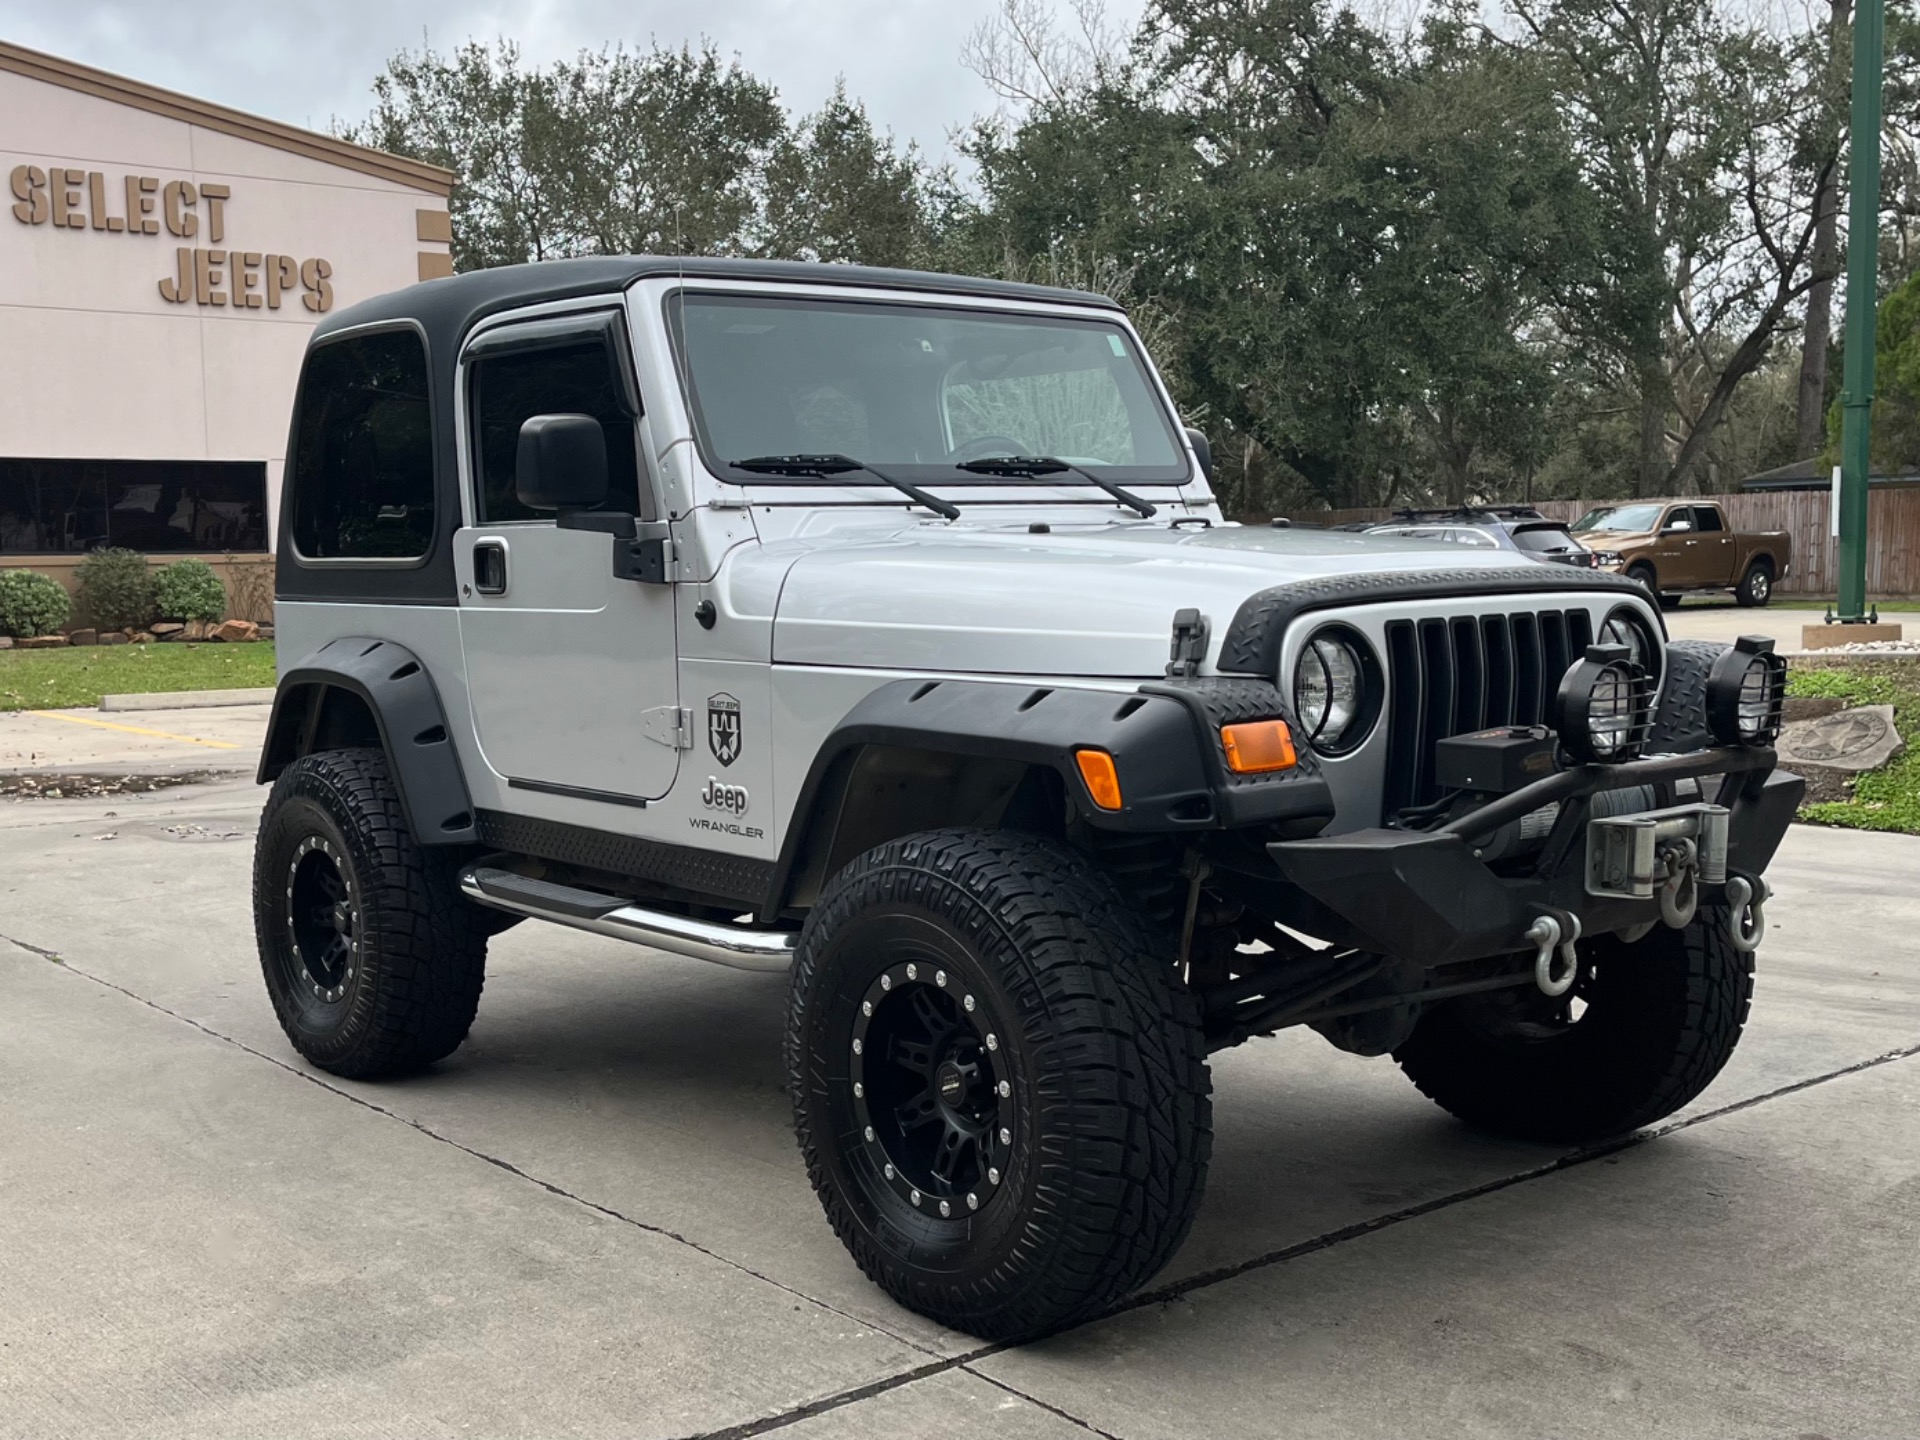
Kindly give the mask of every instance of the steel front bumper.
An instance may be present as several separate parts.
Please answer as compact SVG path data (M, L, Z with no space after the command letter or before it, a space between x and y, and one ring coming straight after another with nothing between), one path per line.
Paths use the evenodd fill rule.
M1713 905L1754 882L1769 863L1801 801L1805 782L1797 775L1775 770L1775 752L1764 747L1722 747L1619 764L1578 766L1540 780L1432 832L1374 829L1321 838L1275 842L1265 848L1290 888L1307 900L1290 919L1313 934L1369 951L1434 965L1537 948L1539 932L1528 933L1544 915L1554 920L1561 934L1597 935L1657 923L1662 919L1661 898L1592 893L1588 868L1593 797L1605 791L1648 785L1668 797L1678 782L1724 776L1717 788L1708 780L1701 799L1725 808L1724 879L1705 866L1695 878L1698 904ZM1499 874L1475 852L1496 829L1556 802L1561 806L1543 847L1516 873L1510 864Z

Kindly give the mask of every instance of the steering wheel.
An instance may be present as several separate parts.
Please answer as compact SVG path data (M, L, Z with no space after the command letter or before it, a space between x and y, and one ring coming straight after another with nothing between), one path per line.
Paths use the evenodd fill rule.
M988 434L975 437L956 446L949 454L949 460L955 463L973 459L1026 454L1026 449L1020 441L1006 435Z

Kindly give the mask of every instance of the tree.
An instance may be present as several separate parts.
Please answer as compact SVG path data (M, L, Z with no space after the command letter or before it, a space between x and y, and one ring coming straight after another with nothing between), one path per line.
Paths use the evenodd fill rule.
M1824 442L1828 362L1832 345L1832 303L1834 284L1843 263L1838 234L1840 183L1839 158L1845 138L1847 71L1849 67L1851 0L1831 0L1827 39L1828 62L1826 80L1817 93L1819 108L1810 138L1819 148L1823 163L1817 166L1812 204L1815 228L1812 261L1814 276L1808 290L1796 400L1796 436L1801 457L1817 454Z
M448 57L428 48L396 54L374 84L374 108L365 121L341 130L345 138L445 166L459 176L450 201L457 270L585 254L667 253L750 254L905 264L926 252L935 182L915 153L874 132L863 108L838 89L825 108L794 126L771 88L708 45L634 52L617 46L542 68L527 68L513 43L467 44Z
M1129 55L1118 59L1087 37L1071 47L1038 25L1022 0L1010 0L1014 37L974 46L1003 65L995 87L1021 109L977 126L968 144L985 196L972 228L991 237L976 259L1073 251L1110 260L1167 318L1179 399L1210 426L1227 505L1244 510L1303 492L1333 505L1374 503L1433 487L1462 500L1539 450L1539 423L1551 390L1551 351L1539 328L1583 255L1580 176L1539 68L1452 25L1430 27L1419 46L1400 47L1326 0L1163 0L1149 8ZM1100 33L1082 10L1082 37Z
M1871 421L1873 469L1902 472L1920 470L1920 274L1915 274L1893 290L1879 308L1875 340L1875 393ZM1828 454L1838 453L1842 415L1840 403L1836 399L1827 416Z
M1756 22L1736 26L1707 0L1507 0L1527 47L1551 63L1589 183L1603 203L1613 261L1592 293L1564 312L1569 332L1602 349L1637 395L1641 415L1637 489L1643 495L1681 489L1689 482L1742 380L1765 361L1801 299L1824 271L1815 267L1816 197L1839 160L1829 148L1804 144L1807 119L1826 65L1820 47L1804 34L1775 38Z
M899 266L925 265L929 262L933 203L928 194L929 180L913 149L896 151L891 135L877 135L862 104L848 99L842 81L820 111L806 117L776 145L766 168L764 229L756 248L768 255L823 261Z

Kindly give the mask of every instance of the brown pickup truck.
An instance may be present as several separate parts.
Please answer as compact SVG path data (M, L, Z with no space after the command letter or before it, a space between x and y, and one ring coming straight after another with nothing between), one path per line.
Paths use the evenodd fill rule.
M1672 609L1687 592L1731 590L1742 607L1767 605L1776 583L1790 572L1790 536L1784 531L1738 532L1729 528L1722 508L1714 502L1643 501L1599 506L1589 511L1569 527L1576 538L1595 552L1600 568L1623 572L1657 593L1663 605Z

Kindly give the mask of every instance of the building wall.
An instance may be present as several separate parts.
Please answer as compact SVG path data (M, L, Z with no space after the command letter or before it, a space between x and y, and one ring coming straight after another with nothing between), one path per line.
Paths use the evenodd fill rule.
M0 68L0 173L11 185L0 193L0 457L266 461L270 512L277 510L292 395L305 340L322 314L447 269L445 236L444 195ZM66 190L82 203L61 227L53 223L65 197L52 191L60 171L80 172Z

